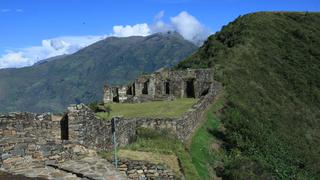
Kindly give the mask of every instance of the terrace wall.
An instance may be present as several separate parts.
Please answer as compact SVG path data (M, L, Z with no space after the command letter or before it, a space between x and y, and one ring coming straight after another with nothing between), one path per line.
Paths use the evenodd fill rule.
M185 113L179 118L148 118L150 117L135 118L113 117L116 121L116 135L118 146L124 146L132 142L136 135L136 131L139 127L143 127L155 129L169 129L174 134L183 142L189 139L193 131L198 127L206 112L221 88L220 83L212 83L208 94L204 96ZM76 143L98 150L111 150L113 146L112 143L112 138L111 121L97 119L94 112L84 105L80 104L68 108L69 132L69 140Z

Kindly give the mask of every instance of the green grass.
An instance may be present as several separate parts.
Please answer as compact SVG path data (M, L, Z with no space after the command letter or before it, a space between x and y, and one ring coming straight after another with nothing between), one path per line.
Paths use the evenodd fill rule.
M110 115L107 113L97 113L97 117L104 119L109 119L114 116L123 116L128 118L139 117L144 117L165 118L163 117L170 118L176 118L180 117L183 113L187 111L191 106L197 102L197 99L189 98L185 98L181 99L177 99L173 101L155 101L136 104L121 103L117 103L109 104L106 106L110 106L112 111L111 111Z
M215 79L223 84L225 92L226 104L223 117L221 119L226 129L226 140L228 144L227 155L222 174L226 179L319 179L320 175L320 62L320 13L261 12L242 16L222 28L222 30L211 36L199 50L189 58L178 65L178 68L187 68L210 67L215 69Z
M149 129L142 128L138 130L137 141L127 146L126 149L137 151L152 152L162 154L175 154L179 158L184 176L188 180L193 180L200 179L199 175L198 175L197 171L192 163L192 159L182 143L173 135L169 133L165 130L157 131Z
M225 102L224 98L220 96L220 98L216 100L209 110L207 114L206 118L202 126L198 129L196 131L192 138L190 146L190 155L192 159L192 163L193 163L201 179L206 180L213 179L210 171L213 167L216 159L216 155L212 149L212 144L214 143L215 139L214 135L211 133L217 131L220 125L220 121L216 114L223 106Z

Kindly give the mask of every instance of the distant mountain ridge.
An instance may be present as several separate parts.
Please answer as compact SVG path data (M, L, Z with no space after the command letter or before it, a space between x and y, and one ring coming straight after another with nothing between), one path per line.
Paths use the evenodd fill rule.
M41 60L33 64L34 65L38 65L42 64L55 60L66 57L67 56L69 55L65 54L62 54L64 55L60 55L56 56Z
M87 103L95 101L100 101L102 97L102 91L103 85L107 82L111 84L122 84L134 79L138 74L152 72L163 67L171 67L186 57L194 52L197 48L194 44L186 40L180 35L174 32L159 33L144 37L137 36L121 38L117 37L110 37L100 41L80 50L74 54L63 57L58 57L53 60L41 62L29 67L4 69L0 69L0 112L17 111L48 112L62 112L70 104L83 102Z

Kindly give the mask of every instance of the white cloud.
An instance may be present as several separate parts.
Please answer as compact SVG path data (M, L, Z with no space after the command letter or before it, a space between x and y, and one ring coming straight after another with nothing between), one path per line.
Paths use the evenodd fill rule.
M192 41L193 40L197 37L199 33L202 33L203 29L204 29L200 22L195 18L187 13L188 12L183 11L178 15L174 17L171 18L171 21L174 26L179 33L187 39Z
M32 65L38 61L41 60L60 55L74 53L80 49L105 38L107 36L68 36L64 37L60 37L49 39L42 40L41 46L34 46L26 48L19 49L18 51L9 51L5 54L0 57L0 68L19 67L29 66Z
M185 11L183 11L176 16L171 18L171 22L174 27L174 29L178 32L186 39L196 43L197 44L201 43L212 33L203 25L193 16L189 14Z
M111 35L119 37L137 36L146 36L151 34L151 31L149 27L146 23L142 23L144 24L137 24L132 26L128 25L124 26L120 25L116 26L113 26L113 30L115 32Z
M13 67L19 67L20 64L28 65L32 65L32 64L28 58L23 57L22 52L10 52L4 55L0 58L0 68Z
M155 16L154 21L152 28L153 32L158 32L175 31L182 35L185 39L193 42L198 45L201 45L203 42L212 32L196 19L196 18L185 11L183 11L176 16L170 18L170 22L169 23L165 23L162 19L164 16L164 11L161 11Z
M154 18L154 22L152 26L151 27L153 32L165 32L169 31L174 30L172 26L169 24L164 22L162 19L164 17L165 13L163 10L159 12Z
M122 37L135 36L146 36L157 32L176 31L182 35L186 39L200 45L212 33L194 17L185 11L181 12L177 16L171 17L169 23L166 23L163 19L165 12L161 10L154 18L153 24L149 25L147 23L143 23L134 25L121 25L113 26L113 32L108 35L86 36L66 36L42 40L41 45L24 48L14 51L7 51L6 54L0 55L0 68L21 67L32 65L38 61L41 60L60 55L73 53L93 43L110 36ZM12 11L9 9L2 9L1 12L7 12ZM22 10L16 9L15 12L22 12Z

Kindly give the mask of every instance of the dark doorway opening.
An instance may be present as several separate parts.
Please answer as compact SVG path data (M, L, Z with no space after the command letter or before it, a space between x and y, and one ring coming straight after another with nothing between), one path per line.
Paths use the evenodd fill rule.
M135 96L135 83L133 83L132 86L132 95Z
M133 95L132 88L132 86L128 86L126 93L128 95Z
M194 80L187 80L186 83L186 92L187 98L195 98L194 84Z
M61 136L61 140L69 140L69 134L68 119L68 114L65 114L61 120L60 122Z
M148 88L149 80L145 82L144 81L142 92L142 94L148 94Z
M114 92L113 101L114 102L120 103L119 102L119 97L118 88L115 88Z
M170 84L167 80L167 82L165 82L165 92L168 96L170 93Z

